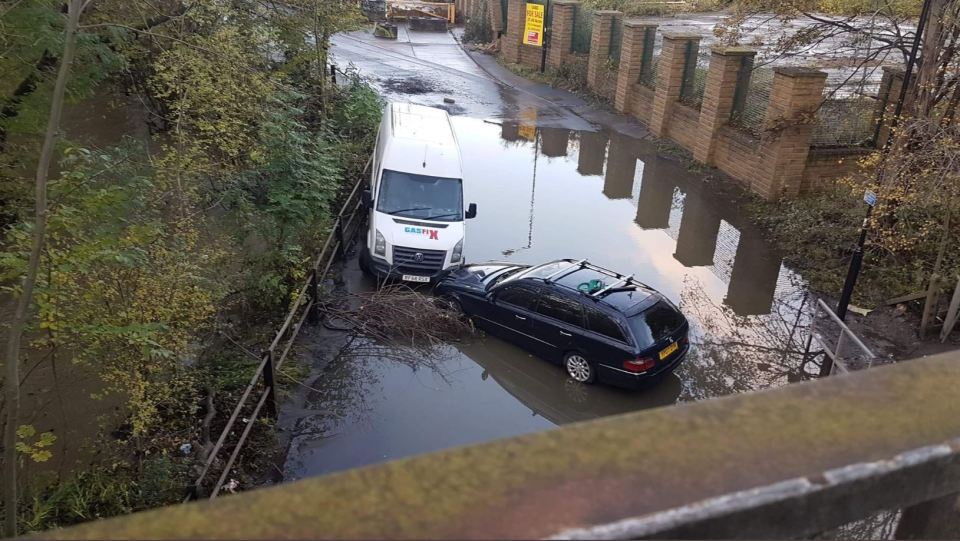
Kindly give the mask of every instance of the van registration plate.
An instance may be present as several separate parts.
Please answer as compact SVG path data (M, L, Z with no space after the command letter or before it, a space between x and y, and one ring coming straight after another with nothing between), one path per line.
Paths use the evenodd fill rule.
M426 276L410 275L402 275L402 280L406 281L424 283L428 283L430 280L430 278Z
M674 342L659 352L659 356L660 360L664 360L678 349L678 343Z

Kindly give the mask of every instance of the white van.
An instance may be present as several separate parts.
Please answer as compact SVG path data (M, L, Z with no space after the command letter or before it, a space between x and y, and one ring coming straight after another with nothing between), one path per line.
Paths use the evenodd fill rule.
M369 273L414 282L429 282L445 270L462 264L465 232L464 220L476 216L476 205L471 203L464 213L461 158L457 140L447 112L441 109L403 103L389 103L384 111L372 160L370 189L364 192L364 201L369 211L369 226L361 256L361 267Z

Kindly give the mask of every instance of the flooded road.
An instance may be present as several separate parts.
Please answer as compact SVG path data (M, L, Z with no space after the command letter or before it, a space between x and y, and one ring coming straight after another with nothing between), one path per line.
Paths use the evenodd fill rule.
M331 353L315 346L336 339L323 331L310 333L304 337L305 360L315 368L306 396L288 401L282 424L292 437L285 478L297 479L431 451L546 429L572 422L776 386L801 379L801 332L808 323L804 308L809 302L802 278L784 265L780 256L744 216L735 198L676 158L658 153L657 145L642 136L643 127L622 132L589 121L547 97L531 98L535 89L516 90L471 70L468 78L488 78L463 105L452 121L463 153L465 202L478 203L478 218L467 222L466 261L505 260L532 264L559 258L583 259L635 276L673 300L690 319L692 350L673 376L654 387L632 393L604 386L583 386L568 380L562 369L495 338L483 337L441 348L429 368L414 369L386 358L349 356L330 360ZM365 63L358 47L348 49L353 63L392 99L435 105L441 94L402 95L396 76L434 80L437 68L429 66L391 75L394 81L382 80L385 58L377 56ZM361 277L353 262L345 273L348 289L372 287L372 283ZM429 58L429 45L407 46L421 58ZM457 72L451 72L446 88L456 87ZM567 127L563 120L571 115L577 119ZM474 70L459 62L457 69Z

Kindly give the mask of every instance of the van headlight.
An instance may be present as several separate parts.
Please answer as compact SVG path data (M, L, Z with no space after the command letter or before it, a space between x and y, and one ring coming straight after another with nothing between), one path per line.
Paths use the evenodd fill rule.
M375 255L385 256L386 248L385 238L379 230L375 230L375 242L374 251Z
M451 263L455 263L460 261L462 257L463 238L454 246L451 257Z

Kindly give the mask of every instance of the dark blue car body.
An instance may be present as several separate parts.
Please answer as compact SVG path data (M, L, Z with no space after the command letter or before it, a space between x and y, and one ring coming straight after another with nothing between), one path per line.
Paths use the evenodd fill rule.
M689 349L687 320L671 302L653 289L630 278L583 261L561 260L537 266L526 266L509 263L492 263L463 266L439 278L435 291L439 296L452 300L483 329L552 362L564 365L572 354L587 361L592 371L588 380L634 389L642 387L673 371L682 361Z

